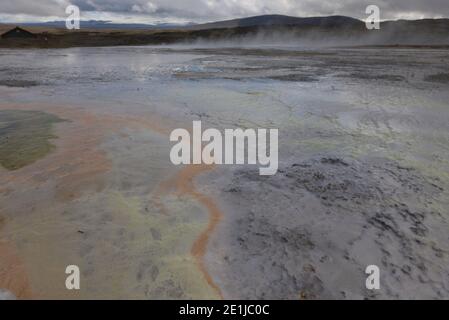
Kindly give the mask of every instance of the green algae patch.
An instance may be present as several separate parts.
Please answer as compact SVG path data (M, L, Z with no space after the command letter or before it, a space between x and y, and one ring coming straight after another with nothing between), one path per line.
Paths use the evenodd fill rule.
M0 110L0 165L9 170L16 170L28 165L45 156L56 147L49 140L57 138L52 132L53 124L64 121L54 115L39 111L7 110Z

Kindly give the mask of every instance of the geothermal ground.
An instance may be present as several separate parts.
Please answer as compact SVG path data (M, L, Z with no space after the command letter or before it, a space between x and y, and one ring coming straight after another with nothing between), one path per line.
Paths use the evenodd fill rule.
M68 298L179 299L183 298L312 299L449 298L449 54L448 50L384 48L359 49L227 48L172 46L168 47L76 48L56 50L0 50L0 298ZM279 128L279 173L271 177L259 176L257 166L174 166L170 161L170 132L177 128L191 129L193 120L201 120L204 128ZM381 270L381 290L370 291L365 288L365 267L376 264ZM81 291L69 291L65 287L67 265L79 265L81 272Z

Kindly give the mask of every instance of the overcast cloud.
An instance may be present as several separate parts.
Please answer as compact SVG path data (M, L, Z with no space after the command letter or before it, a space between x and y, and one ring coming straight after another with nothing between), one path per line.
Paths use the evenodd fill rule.
M449 17L449 0L309 0L150 0L12 0L0 0L0 22L25 21L39 21L60 19L65 17L65 9L70 3L79 6L82 12L82 19L111 20L117 22L145 22L149 23L160 22L205 22L264 14L283 14L297 16L345 15L360 18L367 17L364 13L366 6L370 4L377 4L381 9L382 19L397 19L401 18L410 19Z

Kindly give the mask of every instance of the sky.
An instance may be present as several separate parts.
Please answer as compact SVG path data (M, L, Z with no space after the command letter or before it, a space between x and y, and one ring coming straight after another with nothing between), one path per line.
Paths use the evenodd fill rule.
M178 23L194 22L198 23L238 18L266 14L282 14L302 17L315 16L344 15L362 19L366 18L365 9L368 5L376 5L381 9L381 20L435 18L449 18L449 0L307 0L150 0L11 0L0 0L0 22L33 22L59 20L64 20L66 16L65 9L70 5L77 5L81 11L81 20L106 20L121 23L159 23L163 22Z

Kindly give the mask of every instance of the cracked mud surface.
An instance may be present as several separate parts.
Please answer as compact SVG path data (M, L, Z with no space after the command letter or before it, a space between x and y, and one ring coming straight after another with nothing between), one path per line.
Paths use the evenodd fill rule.
M0 266L0 296L11 293L19 297L175 299L182 298L314 299L449 298L448 227L449 212L449 98L445 70L449 60L448 50L406 49L326 49L313 51L235 48L179 48L125 47L3 52L0 64L1 109L44 111L70 121L55 125L54 151L15 172L0 168L0 251L9 253L9 263ZM212 171L173 167L169 160L170 144L166 136L175 128L191 128L192 120L202 120L204 128L279 128L279 172L274 177L260 177L256 168L216 166ZM78 295L66 291L63 285L65 265L79 263L86 285ZM381 273L381 291L365 290L366 265L379 265Z
M393 161L380 158L358 160L329 156L323 156L282 167L277 175L272 177L261 177L251 171L236 171L233 178L226 182L222 181L226 202L234 210L228 222L232 227L222 231L212 246L216 252L223 252L214 258L223 260L220 271L227 273L221 277L232 279L223 284L230 298L256 299L391 298L443 298L449 296L449 281L447 271L449 259L449 247L445 231L449 226L445 211L438 210L435 205L443 189L438 179L430 180L426 179L413 169L404 167ZM365 290L364 269L371 264L378 265L382 271L383 290L378 294Z

